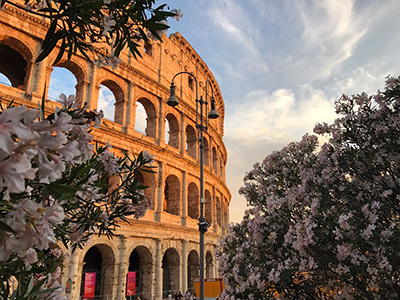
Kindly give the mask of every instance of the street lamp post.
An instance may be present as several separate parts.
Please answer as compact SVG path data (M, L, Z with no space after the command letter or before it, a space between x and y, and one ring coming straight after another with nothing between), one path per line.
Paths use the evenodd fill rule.
M205 201L204 194L204 163L203 158L204 154L203 131L207 131L208 127L208 119L215 119L219 117L219 115L215 108L214 92L209 80L206 80L205 89L205 100L202 95L198 100L198 82L196 77L191 72L178 72L173 78L171 82L170 92L170 96L167 102L168 106L176 106L179 102L175 95L175 89L174 80L178 75L187 74L194 78L196 85L196 128L198 129L199 133L200 163L200 215L199 219L200 245L200 300L204 300L204 235L207 231L210 225L204 217L204 205ZM211 109L204 119L203 114L203 104L207 112L207 88L210 84L212 94L211 97ZM200 118L198 115L200 105Z

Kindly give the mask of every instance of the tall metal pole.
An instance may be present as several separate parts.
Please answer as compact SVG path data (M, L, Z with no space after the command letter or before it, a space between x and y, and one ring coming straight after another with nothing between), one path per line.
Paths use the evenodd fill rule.
M208 119L206 114L205 121L203 115L203 104L205 104L207 109L207 87L210 83L207 78L205 88L206 92L204 101L202 96L198 100L198 82L196 77L192 73L188 72L178 72L173 78L171 82L171 95L167 103L172 106L178 105L178 101L175 95L175 87L173 83L176 76L182 74L187 74L191 76L195 79L196 83L196 126L199 130L199 136L200 160L200 213L199 222L200 242L199 240L200 246L200 300L204 300L204 258L204 236L208 229L209 225L206 220L204 216L204 205L205 201L204 194L204 155L203 132L205 130L207 130L208 124ZM198 108L200 105L200 118L198 115ZM217 119L218 115L217 114L212 117ZM213 96L213 90L211 85L212 94ZM213 102L213 98L210 100Z
M203 136L203 99L201 95L200 102L200 123L199 127L200 133L199 141L200 153L200 216L199 220L200 242L200 300L204 300L204 241L204 234L207 230L207 225L206 221L204 217L204 205L205 201L204 196L204 163L203 158L204 153Z

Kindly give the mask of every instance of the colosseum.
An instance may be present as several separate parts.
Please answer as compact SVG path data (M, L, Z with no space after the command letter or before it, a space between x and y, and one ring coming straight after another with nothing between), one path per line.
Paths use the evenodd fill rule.
M227 152L223 142L224 106L222 95L217 82L205 63L187 41L178 33L163 37L163 43L151 42L142 46L143 58L136 59L127 51L121 54L122 62L115 71L107 67L99 69L91 62L78 55L52 66L56 53L39 63L35 63L47 26L42 20L14 7L6 5L4 10L0 12L0 73L9 81L0 83L0 99L7 102L12 100L28 107L37 107L43 95L47 95L53 70L57 68L64 68L73 74L76 80L76 96L80 103L86 103L89 109L97 109L100 89L103 85L110 90L114 98L114 117L103 121L101 128L93 132L96 141L103 144L109 141L116 153L128 152L136 154L147 149L155 158L156 174L143 173L140 180L149 187L145 193L153 203L144 217L129 224L123 223L111 241L104 236L94 237L84 249L75 251L66 259L62 277L62 283L72 280L70 299L80 299L83 294L85 273L96 273L95 299L126 299L127 272L136 272L136 295L144 299L166 299L168 291L185 291L193 288L194 279L199 278L199 237L198 220L200 212L199 196L200 166L198 139L196 124L195 84L188 74L179 75L175 80L176 94L181 103L174 108L166 104L172 77L179 72L191 72L197 77L199 95L205 95L205 81L210 80L220 118L209 121L209 128L204 134L204 179L205 217L211 225L205 236L205 278L217 277L217 264L214 253L218 239L225 231L225 226L229 221L229 206L231 195L226 185L225 168L227 161ZM139 121L146 124L144 131L138 131L136 125ZM138 108L146 112L144 118L137 113ZM51 100L47 100L47 107L55 104Z

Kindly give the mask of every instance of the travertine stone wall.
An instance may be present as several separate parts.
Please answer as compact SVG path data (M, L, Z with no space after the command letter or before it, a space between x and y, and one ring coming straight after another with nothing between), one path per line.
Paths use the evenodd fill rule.
M210 80L220 118L209 122L208 130L204 134L205 217L212 224L205 237L206 277L218 276L214 253L218 239L225 231L225 227L229 220L229 206L231 195L225 183L225 170L227 154L223 139L223 126L225 114L223 98L217 82L205 63L187 41L178 33L163 37L163 43L157 42L146 45L143 57L135 60L127 49L121 56L123 62L115 71L107 67L99 69L83 57L75 54L70 61L64 60L52 67L57 51L40 63L35 62L48 25L44 21L6 4L4 10L0 12L0 72L10 80L11 86L0 84L0 98L4 101L10 101L36 108L43 95L47 95L51 76L55 67L68 69L76 78L76 96L80 104L90 109L97 109L100 86L104 85L112 91L115 99L115 114L113 120L105 120L100 129L92 131L96 141L100 143L110 142L118 155L126 152L135 155L146 149L154 156L157 174L143 173L139 180L149 187L144 193L153 203L144 217L138 221L130 220L131 224L121 223L114 239L110 240L103 236L93 238L84 249L72 253L65 261L62 280L64 285L69 277L73 281L70 299L78 299L82 293L84 274L90 271L90 267L97 272L98 285L95 293L105 299L125 299L127 272L137 272L137 293L143 299L162 299L169 290L182 292L193 287L193 280L199 276L199 244L198 219L200 212L199 157L198 134L196 127L196 84L186 73L175 78L176 92L180 104L173 108L166 105L169 94L169 86L174 75L180 71L192 72L197 78L199 95L205 96L205 81ZM136 107L141 104L146 112L146 128L144 134L135 130L135 124L139 121L136 115ZM168 141L164 132L169 126ZM55 106L49 99L47 107Z

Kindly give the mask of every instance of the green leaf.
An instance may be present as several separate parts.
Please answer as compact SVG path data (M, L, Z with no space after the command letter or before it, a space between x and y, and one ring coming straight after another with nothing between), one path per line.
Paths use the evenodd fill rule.
M62 36L62 32L61 31L57 31L51 39L47 43L45 39L46 44L45 48L42 44L42 50L38 57L37 56L36 62L40 62L41 61L48 56L55 47L58 41L61 37Z
M44 120L45 118L45 92L44 92L42 97L42 101L40 105L39 103L39 111L41 120ZM45 82L44 91L48 90L46 88L46 84Z
M63 54L65 50L66 42L66 37L64 36L62 40L62 44L61 44L59 52L54 62L53 61L53 65L56 65L62 58Z
M5 223L0 220L0 230L6 231L8 232L15 233L15 231L9 226Z
M70 185L66 185L58 184L53 182L48 185L49 190L53 191L57 193L69 194L74 193L77 191L82 190L80 187Z

